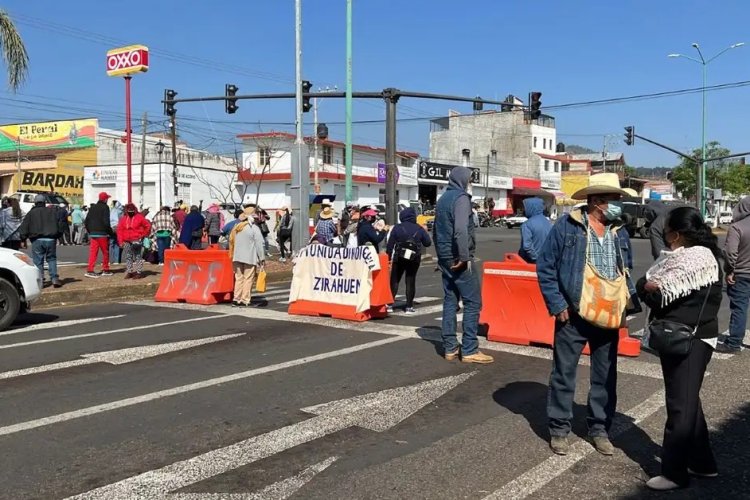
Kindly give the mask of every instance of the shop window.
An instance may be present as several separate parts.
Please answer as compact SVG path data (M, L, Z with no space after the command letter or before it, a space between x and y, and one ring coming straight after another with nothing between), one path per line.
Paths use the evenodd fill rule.
M331 146L325 145L323 147L323 163L326 164L332 164L332 150Z
M544 160L544 170L545 172L549 172L549 160Z

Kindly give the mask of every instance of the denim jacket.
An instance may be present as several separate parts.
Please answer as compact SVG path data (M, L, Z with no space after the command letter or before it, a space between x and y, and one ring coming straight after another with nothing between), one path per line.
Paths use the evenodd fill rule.
M550 314L555 315L569 308L577 312L580 303L583 281L584 268L586 263L587 237L587 230L584 224L585 208L572 212L562 217L551 230L537 261L537 273L541 291ZM625 228L620 226L612 226L610 230L614 232L615 246L622 251L617 253L617 264L619 269L626 274L627 285L631 297L636 293L629 271L632 267L632 249L629 237Z

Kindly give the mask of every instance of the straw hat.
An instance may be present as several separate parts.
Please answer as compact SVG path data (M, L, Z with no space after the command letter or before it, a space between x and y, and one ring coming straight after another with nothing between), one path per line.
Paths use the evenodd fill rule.
M246 207L245 209L244 207L242 214L240 214L239 219L239 220L244 221L255 214L255 207Z
M628 193L620 187L619 176L615 173L602 173L593 175L589 179L589 186L578 191L572 195L572 199L586 199L588 196L602 194L618 194L624 196L628 196Z
M325 207L320 213L320 219L326 219L324 220L330 219L333 217L334 213L333 209L329 208L331 207Z

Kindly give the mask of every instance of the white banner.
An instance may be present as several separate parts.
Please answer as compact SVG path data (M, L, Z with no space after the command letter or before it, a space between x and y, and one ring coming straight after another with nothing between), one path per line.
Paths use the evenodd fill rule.
M341 248L314 244L303 248L294 260L293 277L289 301L306 300L351 306L355 306L357 313L370 309L370 294L372 287L372 271L381 269L378 256L371 247Z

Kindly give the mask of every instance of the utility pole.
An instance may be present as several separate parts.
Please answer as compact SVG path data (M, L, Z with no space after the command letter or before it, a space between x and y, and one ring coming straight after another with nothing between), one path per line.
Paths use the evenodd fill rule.
M389 88L383 90L383 97L386 102L386 152L385 156L386 164L386 216L388 224L393 225L397 223L397 210L398 200L396 194L397 176L396 153L396 115L397 117L396 105L400 97L399 89Z
M346 157L345 166L345 203L352 201L353 194L352 175L353 156L352 145L352 94L353 90L352 75L352 0L347 0L346 5L346 93L345 100L346 114L345 119L346 123L345 152ZM392 220L391 223L395 224L396 220Z
M309 239L309 154L305 152L303 161L303 152L305 148L303 133L303 117L302 108L303 104L302 87L302 11L301 0L295 0L295 81L296 85L295 98L295 107L296 135L292 161L293 166L292 175L292 210L298 221L294 226L295 231L292 237L292 248L293 252L299 251Z
M142 130L141 153L140 178L140 209L143 210L144 202L144 189L145 169L146 147L147 118L147 113L145 111L142 118Z
M313 128L314 140L314 190L315 194L320 194L319 175L318 136L317 130L318 124L318 99L317 97L313 99L313 118L314 124Z
M16 156L17 175L17 179L15 188L17 192L21 191L22 180L21 157L21 140L20 135L17 139L16 144L17 158Z
M486 208L488 206L489 194L489 183L490 161L490 156L488 153L486 160L485 186L484 200L484 204Z
M177 156L176 141L177 143L176 124L176 112L170 115L171 142L172 160L173 191L174 195L173 204L177 203L178 199L178 187Z

